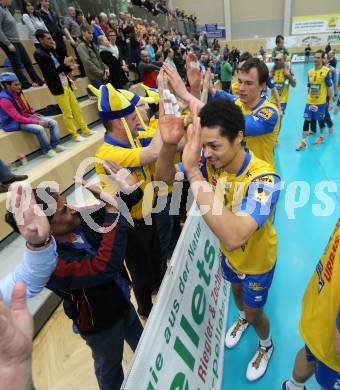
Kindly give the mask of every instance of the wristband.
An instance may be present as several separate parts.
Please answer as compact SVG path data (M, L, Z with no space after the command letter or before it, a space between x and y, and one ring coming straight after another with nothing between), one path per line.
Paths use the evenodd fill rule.
M27 242L26 245L28 248L28 249L32 248L34 250L39 249L46 246L51 243L52 239L52 237L50 234L47 239L46 238L45 242L38 244L34 244Z

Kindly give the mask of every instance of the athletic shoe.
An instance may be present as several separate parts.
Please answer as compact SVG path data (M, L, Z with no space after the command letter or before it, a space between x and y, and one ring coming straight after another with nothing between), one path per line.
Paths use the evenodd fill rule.
M225 344L227 348L232 348L236 346L240 340L242 335L247 328L248 328L249 324L245 319L238 318L232 325L227 332L225 338Z
M54 147L54 150L57 152L62 152L67 150L69 149L61 145L58 145Z
M58 154L52 149L50 149L45 155L45 157L50 158L52 158L56 156Z
M83 132L81 133L85 136L88 136L96 134L96 132L92 130L87 131L89 132Z
M1 183L4 185L10 185L10 184L18 181L22 181L28 179L28 176L26 175L13 175L13 177L9 180Z
M269 361L272 355L274 348L273 343L270 347L266 348L260 345L251 361L249 362L246 374L246 378L250 381L255 381L261 378L265 373L267 369Z
M283 382L281 388L281 390L288 390L287 383L290 381L288 380L287 380ZM307 390L305 386L304 386L303 390Z
M323 142L324 138L323 136L319 136L313 143L315 145L321 144Z
M78 142L84 141L85 139L83 136L79 135L77 137L73 138L73 141Z
M307 143L305 141L301 141L296 147L296 151L300 151L306 149L307 147Z

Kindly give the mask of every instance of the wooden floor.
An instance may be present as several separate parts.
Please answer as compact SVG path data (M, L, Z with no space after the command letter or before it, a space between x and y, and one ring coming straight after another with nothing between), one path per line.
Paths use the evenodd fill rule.
M98 386L94 372L93 363L90 350L80 336L73 333L72 328L72 323L64 313L62 305L60 305L34 340L33 361L33 376L36 387L40 390L98 390ZM123 364L124 372L126 371L131 360L132 356L132 352L128 345L125 343Z

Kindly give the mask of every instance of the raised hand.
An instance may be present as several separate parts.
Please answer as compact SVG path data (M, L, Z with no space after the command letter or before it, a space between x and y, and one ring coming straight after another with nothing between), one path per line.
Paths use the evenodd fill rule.
M173 145L178 145L184 134L184 120L183 116L177 116L173 114L165 113L164 105L164 101L165 100L161 99L159 109L160 118L159 119L159 126L162 139L164 144ZM165 103L172 105L171 101L170 103Z
M143 182L137 182L136 178L132 175L130 171L122 166L116 162L111 160L105 160L103 164L105 170L108 175L110 175L111 179L117 183L121 191L126 194L129 194L136 190Z
M201 132L200 119L198 116L198 108L196 104L191 105L191 110L193 117L193 123L189 125L187 133L187 141L184 148L182 158L183 163L188 176L192 176L193 173L199 170L199 162L201 154L202 147Z
M190 94L186 88L186 87L182 79L176 70L175 70L168 64L164 64L162 68L167 76L169 83L175 94L185 101L189 101L190 99Z
M16 221L20 233L27 242L33 244L41 244L46 241L50 233L50 224L44 212L38 207L31 187L30 186L17 183L13 183L10 188L9 197L10 195L10 208Z
M32 344L33 330L33 319L26 305L26 292L24 283L19 283L15 285L12 294L12 302L10 308L5 304L0 297L0 373L1 383L5 388L13 390L29 390L33 388L32 379L31 359L33 346Z

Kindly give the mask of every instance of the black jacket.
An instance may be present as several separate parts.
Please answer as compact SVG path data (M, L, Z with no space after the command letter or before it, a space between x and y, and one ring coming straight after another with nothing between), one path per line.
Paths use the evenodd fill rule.
M52 37L57 39L61 39L64 34L60 21L57 15L55 14L50 10L51 19L50 20L49 14L44 11L44 10L40 9L40 15Z
M123 69L122 68L122 61L113 56L111 52L109 51L104 51L106 50L100 52L100 56L104 64L108 67L110 72L109 81L116 89L122 89L127 83L129 81Z
M64 299L64 307L65 313L74 323L82 334L90 334L112 326L117 321L121 319L130 305L130 281L124 263L129 226L127 220L121 215L106 213L104 208L90 214L93 221L98 225L106 228L115 223L114 228L102 234L91 229L87 222L79 215L81 219L81 224L75 232L80 233L92 249L92 253L88 250L70 246L70 244L57 241L57 248L58 258L56 268L47 284L48 288ZM139 188L128 196L121 197L129 209L142 198L142 192Z
M61 61L54 49L46 49L40 45L34 53L34 57L41 70L46 83L52 95L60 95L64 93L64 90L58 74L63 73L67 74L71 72L71 68L67 66ZM56 67L52 58L50 54L52 54L56 57L60 64L60 66Z

